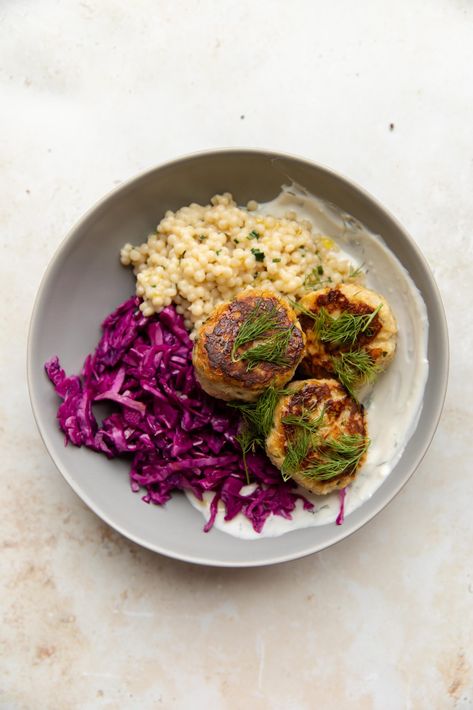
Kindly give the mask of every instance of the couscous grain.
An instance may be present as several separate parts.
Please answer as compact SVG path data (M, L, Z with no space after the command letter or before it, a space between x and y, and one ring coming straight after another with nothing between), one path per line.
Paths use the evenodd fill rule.
M121 250L122 265L132 265L136 276L136 292L143 300L140 308L146 317L173 303L184 317L192 338L215 306L224 301L233 299L247 286L273 290L280 295L295 299L302 297L309 289L326 284L350 280L351 264L337 254L338 248L330 238L312 233L312 224L306 220L297 221L297 213L290 211L282 218L259 214L257 201L251 200L246 208L238 207L230 192L213 196L209 205L190 204L174 212L168 210L154 233L149 236L147 242L137 247L127 243Z

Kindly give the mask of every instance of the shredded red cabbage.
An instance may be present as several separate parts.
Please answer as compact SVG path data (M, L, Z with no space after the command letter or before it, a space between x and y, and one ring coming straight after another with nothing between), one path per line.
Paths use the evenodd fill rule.
M56 356L45 364L45 370L62 401L57 414L60 427L65 434L65 443L88 447L111 458L124 457L130 460L130 481L133 492L145 489L144 502L161 505L167 502L174 490L190 490L200 501L205 491L214 491L209 519L204 528L207 533L214 523L219 501L225 505L225 520L232 520L240 511L248 518L256 532L261 532L268 515L274 514L290 519L298 498L307 510L314 506L293 490L294 483L282 481L280 474L263 452L247 454L247 465L255 490L246 496L240 493L246 479L241 450L236 438L241 421L238 412L206 394L197 383L192 364L192 344L181 318L172 307L167 307L158 315L144 318L139 309L139 299L133 296L106 318L102 326L103 333L95 352L86 358L81 375L67 377ZM115 411L98 424L91 405L102 400L110 401Z
M347 489L346 487L339 490L339 512L336 519L336 525L340 526L344 523L345 513L345 500Z

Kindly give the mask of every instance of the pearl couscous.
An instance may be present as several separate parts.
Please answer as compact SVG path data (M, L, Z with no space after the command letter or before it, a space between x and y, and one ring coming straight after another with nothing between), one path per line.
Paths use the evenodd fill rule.
M193 203L174 212L168 210L154 233L149 236L147 242L135 247L127 243L121 250L122 265L132 265L137 279L136 294L143 299L140 308L146 317L174 303L178 312L184 315L186 326L194 335L217 304L234 298L246 287L270 289L281 295L295 299L302 297L309 290L327 283L351 280L351 264L337 255L338 248L329 237L312 233L312 224L306 220L298 221L295 212L288 212L283 219L258 213L258 203L250 201L246 208L238 207L230 193L213 196L209 205L204 206Z

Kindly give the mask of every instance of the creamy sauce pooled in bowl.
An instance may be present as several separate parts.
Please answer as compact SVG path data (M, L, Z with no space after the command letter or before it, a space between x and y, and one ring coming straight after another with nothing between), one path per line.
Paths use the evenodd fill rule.
M428 374L427 346L428 322L424 301L408 273L384 243L381 237L370 232L354 218L333 205L311 195L297 185L283 188L276 200L258 206L258 213L281 217L290 210L295 212L298 220L309 220L313 225L313 232L329 236L341 249L340 255L350 261L355 268L362 266L367 287L385 296L393 311L398 323L398 339L395 357L386 371L378 378L373 387L359 397L366 408L368 431L371 441L366 461L347 490L345 501L345 516L350 514L372 496L396 465L416 428L422 410L423 396ZM335 523L339 510L339 492L334 492L324 496L317 496L301 490L302 494L315 505L311 511L304 510L299 500L290 520L276 515L269 516L261 533L256 533L248 519L241 512L231 521L224 521L225 510L221 502L215 519L215 527L231 535L246 539L258 539L262 537L275 537L299 528ZM186 491L188 500L208 519L213 492L205 493L202 502ZM254 488L251 484L241 489L241 494L250 494Z

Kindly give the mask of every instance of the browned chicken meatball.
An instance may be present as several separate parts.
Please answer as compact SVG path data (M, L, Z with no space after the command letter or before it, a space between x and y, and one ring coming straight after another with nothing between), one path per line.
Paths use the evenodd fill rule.
M204 390L212 396L228 401L237 400L255 401L262 392L271 385L280 388L291 380L303 355L305 338L295 313L287 301L270 290L254 290L244 291L238 299L218 305L200 329L193 350L193 362L197 378Z
M385 369L394 356L397 337L397 325L391 310L385 298L373 291L355 284L339 284L306 294L299 302L301 309L299 316L306 338L306 349L301 369L305 376L323 377L335 374L351 391L368 382L372 382L379 373Z
M290 393L280 399L274 413L273 427L266 440L266 451L271 460L282 472L284 478L292 478L302 487L316 494L326 494L334 490L343 488L352 482L364 460L369 443L363 405L353 398L337 380L329 378L295 381L288 386Z

